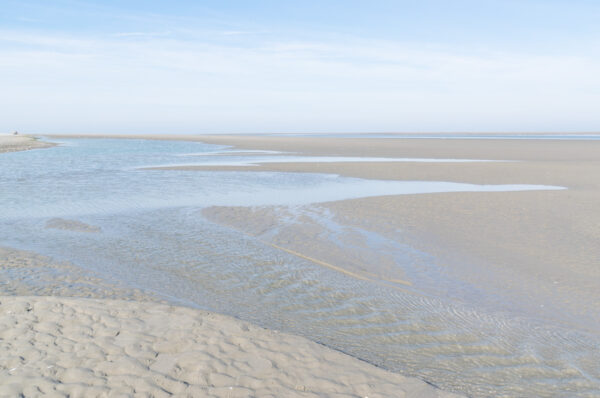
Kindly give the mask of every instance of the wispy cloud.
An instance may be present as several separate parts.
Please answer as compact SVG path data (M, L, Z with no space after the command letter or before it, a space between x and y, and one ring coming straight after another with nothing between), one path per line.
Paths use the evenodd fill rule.
M19 17L15 19L20 22L32 23L39 22L40 20L35 18L23 17Z
M471 130L501 129L516 130L561 130L570 121L600 122L592 109L600 93L600 60L591 56L527 54L492 51L461 51L441 46L421 46L409 43L366 40L330 40L326 41L278 40L268 37L241 43L201 40L202 32L192 40L161 32L123 32L109 36L52 35L19 31L2 31L0 35L0 85L4 88L0 101L0 119L12 126L27 121L40 132L47 126L68 125L70 130L99 130L115 128L173 129L179 131L259 131L344 130L348 131ZM122 40L139 37L145 40Z
M254 32L248 31L240 31L233 30L229 31L225 31L219 32L223 35L228 36L235 36L252 34Z
M150 38L155 37L164 37L168 36L172 33L167 31L165 32L118 32L111 35L111 36L116 37L146 37Z

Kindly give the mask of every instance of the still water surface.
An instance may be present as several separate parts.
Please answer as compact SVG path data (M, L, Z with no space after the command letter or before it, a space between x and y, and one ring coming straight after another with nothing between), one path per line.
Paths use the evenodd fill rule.
M356 231L369 237L375 251L383 245L395 256L397 265L414 278L429 282L428 291L402 290L352 278L264 244L259 240L205 220L201 209L214 205L276 205L307 212L313 203L372 195L456 191L493 191L535 189L556 189L560 187L524 186L483 186L442 182L371 181L321 174L147 170L142 167L181 163L181 155L207 153L206 161L213 163L224 153L223 162L252 162L251 156L267 154L229 153L227 148L199 143L143 140L73 139L56 148L0 155L0 241L3 245L36 251L59 260L67 260L109 280L155 292L173 302L229 314L268 327L299 334L391 370L419 377L446 389L478 396L591 396L600 393L599 336L559 327L506 311L497 311L479 304L486 301L485 293L468 286L456 286L456 281L437 277L432 258L399 242L384 242L371 231ZM45 228L47 221L55 217L71 218L100 228L100 233L89 233ZM451 300L431 292L447 292L454 289L469 293ZM422 270L411 270L404 259L409 257L425 264ZM322 222L332 230L331 221L323 215Z

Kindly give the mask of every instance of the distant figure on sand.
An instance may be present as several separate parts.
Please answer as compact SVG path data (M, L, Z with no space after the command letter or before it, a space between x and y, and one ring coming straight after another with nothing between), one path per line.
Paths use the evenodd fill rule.
M14 131L13 134L14 135L18 135L19 134L18 131Z

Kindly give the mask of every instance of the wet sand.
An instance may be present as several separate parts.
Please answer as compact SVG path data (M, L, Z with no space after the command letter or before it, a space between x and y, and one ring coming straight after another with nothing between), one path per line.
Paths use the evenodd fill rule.
M422 139L370 138L335 138L280 136L224 135L128 135L120 138L196 141L231 146L241 150L270 150L302 155L466 159L484 159L500 161L485 163L317 163L271 163L255 166L170 166L161 169L273 171L330 173L369 179L447 181L480 184L542 184L568 187L565 191L544 191L493 193L444 193L420 195L403 195L349 200L318 205L332 212L336 222L372 230L433 255L437 265L452 276L499 296L498 301L517 302L531 314L587 330L600 331L600 270L597 266L600 249L600 166L600 140ZM243 208L209 208L204 214L212 220L260 237L267 237L268 242L307 257L355 272L342 250L331 250L330 244L314 230L314 224L285 229L278 235L268 232L280 227L280 209L255 209ZM403 274L384 275L384 279L397 279L411 285Z
M457 278L519 303L531 314L595 332L600 331L600 270L597 265L600 246L600 141L489 140L374 139L219 136L197 137L207 143L234 145L238 149L258 149L294 152L310 155L377 156L511 160L516 161L472 164L458 163L273 163L251 167L252 171L324 172L362 178L445 181L485 184L540 184L565 186L569 190L493 193L452 193L394 196L349 200L319 205L333 213L337 222L375 231L434 255L438 265ZM205 212L211 219L259 236L276 224L276 209L216 208ZM328 250L318 233L301 233L302 228L295 226L296 230L269 237L271 242L309 257L344 266L344 260ZM249 170L249 167L226 167L231 170ZM207 169L203 167L188 167L194 169Z
M55 262L47 257L27 251L4 247L0 247L0 296L52 296L127 300L165 302L160 297L142 291L123 286L118 286L90 273L75 265L63 262Z

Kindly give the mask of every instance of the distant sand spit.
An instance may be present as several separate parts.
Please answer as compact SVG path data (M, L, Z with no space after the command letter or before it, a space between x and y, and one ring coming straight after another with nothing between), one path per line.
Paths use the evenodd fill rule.
M10 135L0 134L0 153L20 151L39 148L45 148L49 147L54 146L54 144L46 142L39 141L34 137L27 135Z
M450 140L422 138L337 138L254 135L179 135L175 134L151 135L93 135L48 135L48 137L67 138L143 139L158 140L194 141L220 145L230 145L239 150L286 152L305 155L324 156L369 156L419 158L469 159L557 161L578 159L583 160L597 160L600 140L521 140L499 139L490 140L480 139L454 139Z

